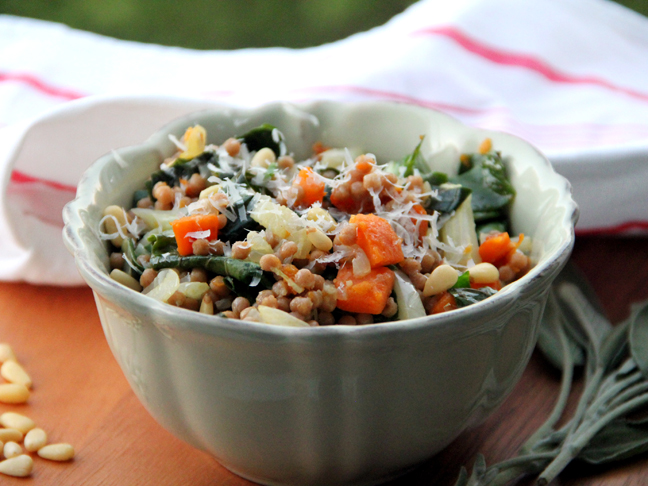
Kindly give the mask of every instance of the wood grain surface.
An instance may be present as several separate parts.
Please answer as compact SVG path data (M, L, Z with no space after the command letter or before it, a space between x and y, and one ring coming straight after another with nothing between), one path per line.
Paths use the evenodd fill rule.
M0 405L0 413L12 410L28 415L47 431L51 442L69 442L75 446L78 456L69 463L53 463L35 455L33 476L23 479L0 476L0 484L49 486L86 485L118 486L135 485L217 485L240 486L253 484L232 474L205 454L176 439L155 422L132 393L105 341L91 292L88 288L48 287L17 283L1 283L0 288L0 342L9 342L34 381L32 396L26 405ZM558 389L559 375L535 352L519 384L501 408L481 426L463 434L445 450L410 473L392 482L391 486L420 485L453 485L461 465L471 465L477 453L482 452L489 464L511 457L527 436L540 425L551 409ZM617 322L627 316L630 302L648 299L648 239L610 239L589 237L577 239L573 260L589 278L612 322ZM621 463L612 468L570 467L554 484L568 486L628 486L648 484L648 454L641 458ZM523 480L520 485L533 484Z

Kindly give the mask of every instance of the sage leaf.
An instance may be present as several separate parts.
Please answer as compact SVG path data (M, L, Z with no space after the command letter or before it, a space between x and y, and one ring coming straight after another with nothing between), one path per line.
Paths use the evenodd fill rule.
M457 480L454 486L468 486L468 478L469 480L468 474L466 468L462 466L459 473Z
M638 305L632 307L630 322L629 341L631 355L645 378L648 378L648 301L644 301Z
M630 321L626 320L612 328L603 341L600 350L600 360L607 370L614 368L619 365L627 350L628 346L628 330L630 326Z
M564 370L564 361L560 333L564 325L565 318L559 305L553 289L551 289L549 294L540 326L537 344L538 348L548 361L555 367L560 370ZM575 366L583 366L585 358L583 349L579 343L572 338L571 334L566 334L569 351Z
M619 419L610 423L597 434L579 454L578 459L585 461L591 464L602 464L625 459L647 451L648 451L648 427L627 423L625 420Z

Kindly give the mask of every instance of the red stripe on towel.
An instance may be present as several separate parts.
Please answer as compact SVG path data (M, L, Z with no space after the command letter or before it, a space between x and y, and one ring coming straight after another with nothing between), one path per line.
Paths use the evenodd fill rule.
M648 221L629 221L622 223L615 226L600 228L576 229L576 235L579 236L612 235L617 235L625 233L640 232L644 232L648 231Z
M69 100L74 100L85 97L87 95L75 91L55 86L47 83L30 74L22 73L4 73L0 72L0 82L14 82L24 84L44 94Z
M10 179L12 183L22 184L31 183L38 183L43 184L51 188L63 191L76 193L77 187L45 179L35 177L13 169Z
M553 82L572 84L585 84L596 86L627 95L636 99L648 102L648 94L616 85L608 81L592 76L576 76L563 73L555 69L545 62L530 55L501 50L488 46L466 35L456 28L449 26L442 26L422 29L415 31L413 35L437 35L451 39L468 51L496 64L520 67L533 71Z

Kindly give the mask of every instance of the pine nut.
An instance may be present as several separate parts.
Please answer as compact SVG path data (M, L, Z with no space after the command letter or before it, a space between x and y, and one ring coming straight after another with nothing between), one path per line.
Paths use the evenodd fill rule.
M276 157L274 151L267 147L261 149L255 154L250 163L252 167L260 167L267 168L268 166L276 161Z
M9 441L20 442L23 438L23 433L16 429L12 428L0 428L0 442L5 442Z
M0 473L11 476L18 477L25 477L30 475L33 469L33 459L28 455L24 454L0 462Z
M333 244L331 240L324 232L317 228L310 228L307 231L307 236L309 240L316 249L327 252L332 248Z
M335 220L328 211L320 207L313 207L308 210L307 215L307 219L316 223L325 231L329 231L333 229L337 226L337 222Z
M27 451L32 452L37 451L43 447L47 444L47 434L43 429L39 428L34 428L27 433L24 439L24 446Z
M452 266L445 264L443 264L434 269L434 270L427 279L423 292L425 297L438 294L451 288L458 280L458 273Z
M113 269L110 274L110 277L114 280L138 292L142 291L142 286L135 278L119 269Z
M0 374L4 378L11 383L21 384L30 389L32 385L32 381L30 376L18 362L14 361L6 361L0 368Z
M65 461L70 460L74 457L75 453L73 446L69 444L65 443L59 443L55 444L50 444L44 446L38 450L38 455L43 458L56 461Z
M4 412L0 417L0 424L7 428L17 429L21 434L24 434L35 427L35 422L31 419L23 415L13 412Z
M202 190L199 195L199 199L208 199L211 195L216 193L220 191L221 187L221 186L217 184L208 187Z
M29 389L25 385L12 383L7 384L0 384L0 402L8 404L19 404L27 402L30 395Z
M0 362L4 362L12 360L13 361L17 361L16 355L14 353L12 348L9 344L5 343L0 343Z
M104 224L105 230L107 234L111 234L118 233L117 222L122 229L126 224L126 217L124 209L116 205L112 205L105 208L102 216L112 216L105 219ZM123 240L122 236L118 235L110 240L113 245L117 247L121 247Z
M475 283L480 284L484 284L496 282L499 278L499 269L490 263L484 262L476 265L472 267L468 270L471 280Z
M3 447L3 451L4 457L8 459L19 456L23 453L22 447L18 443L11 441L5 443Z

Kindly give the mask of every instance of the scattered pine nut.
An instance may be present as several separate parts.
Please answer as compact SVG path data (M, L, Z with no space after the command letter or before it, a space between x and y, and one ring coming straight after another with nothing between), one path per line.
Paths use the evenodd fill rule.
M20 442L23 438L23 433L16 429L12 428L0 428L0 442L5 442L9 441Z
M0 417L0 424L8 428L12 428L17 430L24 434L36 426L35 422L31 419L23 415L13 412L4 412Z
M4 457L8 459L19 456L23 453L22 447L16 442L10 441L5 443L3 447L3 451Z
M30 475L33 469L33 460L29 455L23 454L0 462L0 473L11 476L18 477L25 477Z
M31 452L35 452L37 451L47 444L47 433L43 429L39 428L34 428L27 433L24 439L24 446L27 451Z
M16 355L14 353L12 348L9 344L5 343L0 343L0 362L4 363L4 362L12 360L13 361L17 361Z
M27 402L30 395L29 389L25 385L21 384L13 383L9 383L7 384L0 384L0 402L8 404L21 404Z
M127 273L121 270L117 269L113 269L110 274L110 277L114 280L138 292L141 292L142 288L141 284L133 277Z
M0 374L4 378L11 383L21 384L27 387L27 388L31 388L32 384L31 378L25 370L18 362L10 360L3 363L0 369Z
M50 444L44 446L38 450L38 455L43 458L56 461L66 461L70 460L74 457L75 453L73 446L69 444L65 443L59 443L55 444Z

